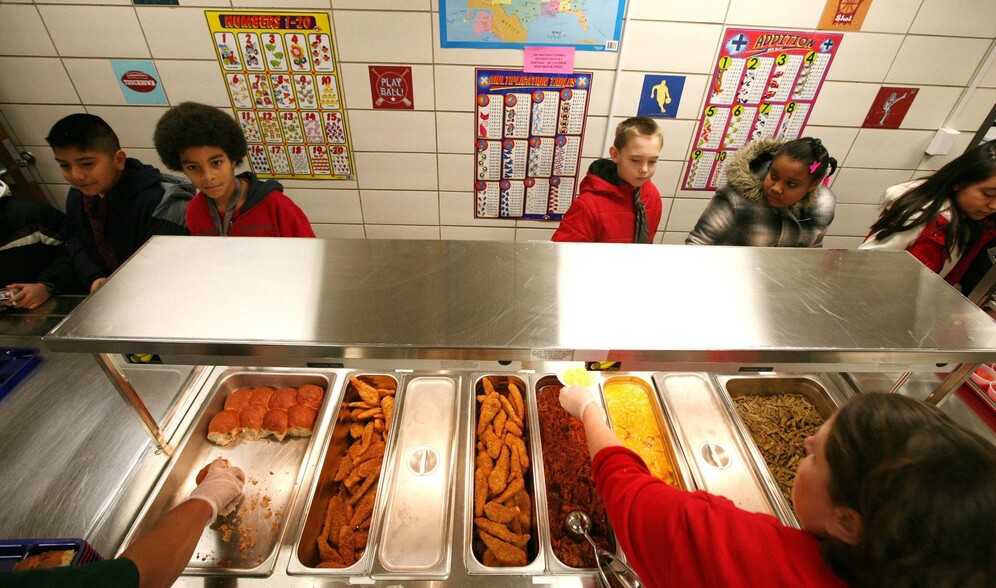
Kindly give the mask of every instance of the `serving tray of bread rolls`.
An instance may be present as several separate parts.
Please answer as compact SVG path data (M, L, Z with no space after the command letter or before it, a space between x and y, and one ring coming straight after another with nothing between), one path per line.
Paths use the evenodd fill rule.
M184 573L198 575L266 576L272 572L294 498L301 483L305 463L319 436L319 426L326 420L325 413L337 405L336 374L332 370L265 368L230 368L217 375L197 417L177 447L174 456L129 533L124 545L152 528L195 487L198 470L218 457L243 469L246 476L243 498L232 513L219 517L204 532Z

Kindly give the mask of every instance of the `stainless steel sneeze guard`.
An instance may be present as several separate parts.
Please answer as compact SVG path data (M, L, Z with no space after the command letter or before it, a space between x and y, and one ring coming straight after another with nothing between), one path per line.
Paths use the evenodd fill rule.
M209 356L249 357L257 365L300 365L310 359L419 359L539 361L556 359L617 360L648 369L722 362L761 366L777 363L865 364L876 370L888 365L991 361L996 353L996 323L906 252L799 249L498 242L155 237L43 339L52 350L102 353L154 352L181 363L200 363Z

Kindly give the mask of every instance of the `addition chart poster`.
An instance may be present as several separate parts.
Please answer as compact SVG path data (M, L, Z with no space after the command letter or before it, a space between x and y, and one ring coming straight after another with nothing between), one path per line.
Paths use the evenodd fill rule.
M684 190L715 190L726 183L725 163L727 158L749 142L762 138L796 139L800 137L843 35L835 33L763 30L728 29L707 92L704 111L701 117L682 185Z

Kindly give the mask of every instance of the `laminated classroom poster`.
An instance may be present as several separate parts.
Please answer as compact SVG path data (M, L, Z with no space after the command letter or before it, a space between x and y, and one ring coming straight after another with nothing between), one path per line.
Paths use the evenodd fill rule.
M683 190L715 190L726 183L725 163L728 157L749 142L762 138L795 139L800 137L843 35L837 33L738 29L727 29L707 92L705 103L682 184Z
M587 114L592 76L591 72L525 74L523 70L478 68L475 72L476 89L475 144L475 218L492 218L560 219L573 201L579 183L581 148Z
M205 14L233 110L247 140L249 165L254 173L263 178L325 179L350 180L355 178L355 165L349 138L340 74L329 16L324 12L266 11L209 11Z

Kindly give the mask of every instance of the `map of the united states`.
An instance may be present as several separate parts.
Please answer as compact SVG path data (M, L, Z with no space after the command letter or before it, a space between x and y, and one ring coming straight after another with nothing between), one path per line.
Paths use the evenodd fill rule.
M584 49L613 50L617 48L621 0L440 0L440 7L444 46L471 46L520 47L525 44L570 45Z

